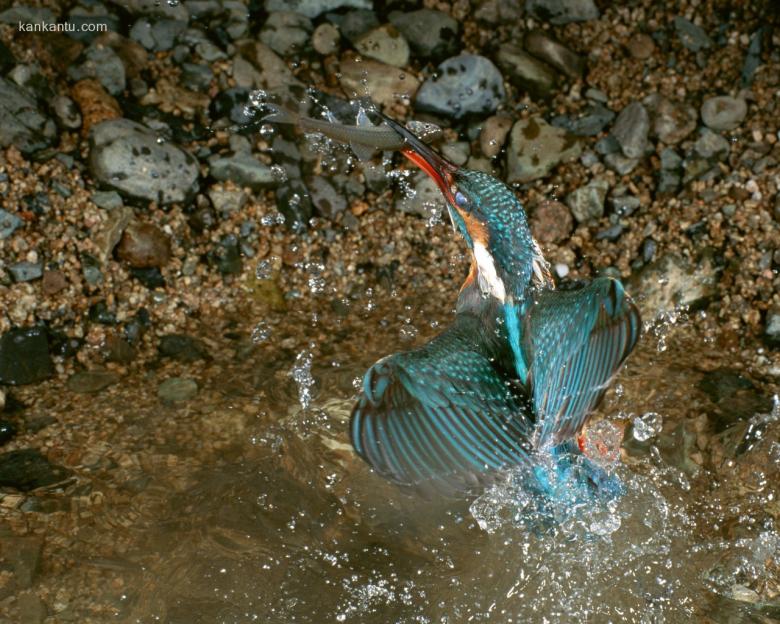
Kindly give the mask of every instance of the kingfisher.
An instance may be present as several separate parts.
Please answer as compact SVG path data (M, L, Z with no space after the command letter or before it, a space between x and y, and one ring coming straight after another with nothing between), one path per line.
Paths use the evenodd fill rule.
M382 358L367 370L350 420L350 437L355 450L377 473L402 486L451 494L467 492L491 483L506 469L532 465L543 449L560 458L579 452L576 441L594 408L599 404L610 382L638 341L642 324L639 312L619 280L602 276L584 285L558 289L541 250L533 238L523 206L509 186L488 174L454 165L400 124L380 114L386 124L404 140L400 152L433 179L443 195L454 227L469 246L470 270L459 292L453 321L444 331L422 346Z

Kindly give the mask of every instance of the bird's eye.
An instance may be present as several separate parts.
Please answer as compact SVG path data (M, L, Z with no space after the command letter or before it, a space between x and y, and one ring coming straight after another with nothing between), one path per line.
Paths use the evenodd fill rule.
M455 202L458 206L464 207L468 204L468 200L465 195L458 191L457 190L454 194L454 198Z

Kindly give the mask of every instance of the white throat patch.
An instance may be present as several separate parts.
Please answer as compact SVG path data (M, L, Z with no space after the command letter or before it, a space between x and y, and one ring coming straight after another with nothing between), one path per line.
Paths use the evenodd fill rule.
M483 244L476 242L474 244L474 256L477 264L479 285L481 290L485 293L491 295L496 298L502 303L506 300L506 292L504 283L497 274L495 263L493 257Z

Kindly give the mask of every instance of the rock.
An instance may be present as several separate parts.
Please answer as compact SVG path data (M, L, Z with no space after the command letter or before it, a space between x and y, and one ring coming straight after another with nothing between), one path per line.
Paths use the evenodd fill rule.
M273 169L262 163L250 154L241 153L230 156L213 155L209 160L210 176L219 181L232 181L242 187L247 187L255 191L276 187L280 181L278 176Z
M97 181L135 198L167 204L187 202L198 189L199 167L194 157L171 142L163 141L153 130L125 118L103 122L93 128L90 137L89 165L92 173Z
M171 257L171 245L169 237L153 224L134 222L129 224L123 233L117 249L117 257L132 267L137 268L164 267L169 261Z
M222 214L227 214L241 210L245 205L248 199L247 194L241 189L236 190L224 188L217 186L212 186L208 191L208 195L215 209Z
M631 216L641 204L641 200L637 197L629 195L622 195L620 196L614 196L609 199L609 203L612 209L618 216L622 217Z
M727 96L717 96L705 99L701 108L701 118L706 125L713 130L722 131L732 130L738 127L745 118L747 113L747 105L744 99Z
M73 130L81 127L82 121L81 115L74 101L69 97L62 95L58 95L54 97L52 104L54 112L61 126L64 128Z
M4 74L8 72L16 63L16 59L11 51L4 43L0 42L0 74Z
M552 125L566 130L576 136L586 137L598 135L615 117L615 113L599 103L589 104L576 118L571 118L564 116L555 117L552 121ZM618 150L620 145L615 142Z
M122 112L117 101L108 93L97 80L86 79L75 84L70 92L81 112L82 120L82 136L87 136L92 127L106 121L121 118Z
M336 190L328 179L322 176L312 176L305 181L310 194L310 199L318 214L330 220L335 220L336 216L346 210L347 206L347 202L343 195Z
M436 74L424 82L418 92L415 101L415 109L458 119L472 113L477 114L493 113L506 96L501 74L491 61L480 55L463 54L446 60L438 66Z
M41 278L43 274L43 264L40 262L33 262L23 261L10 265L7 269L13 280L18 283L36 280Z
M385 24L367 32L356 39L354 43L356 50L363 55L389 65L400 67L406 66L409 61L410 51L409 46L401 33L392 24Z
M189 22L189 12L186 5L190 3L173 1L174 2L161 2L158 0L108 0L121 7L132 15L141 15L164 19L174 19Z
M125 206L121 205L111 210L105 217L103 222L95 234L93 239L95 244L99 251L99 258L100 262L105 264L109 259L114 249L119 242L126 228L134 216L133 210Z
M207 359L210 357L206 345L201 341L191 336L184 334L169 334L162 337L159 344L158 349L161 355L165 357L169 357L185 363L191 363L203 359Z
M68 75L72 80L95 79L111 94L116 96L122 93L126 86L126 77L124 64L120 58L110 47L96 46L90 46L84 53L84 59L82 63L71 66L68 70Z
M332 24L326 22L321 24L315 29L311 39L314 50L318 53L325 56L333 54L337 52L339 48L340 38L340 34L338 28Z
M581 152L581 143L565 130L548 125L541 117L536 116L517 121L511 130L509 147L507 153L507 183L528 182L546 176L558 163L578 158Z
M667 147L662 150L660 156L662 169L667 170L678 170L682 164L682 159L676 151L672 148Z
M672 194L678 190L681 183L681 178L678 173L666 170L662 170L659 175L659 181L656 190L657 194L662 195L668 195Z
M55 371L49 354L47 333L42 327L33 327L31 328L16 328L8 330L0 339L0 384L19 385L35 383L50 378Z
M8 584L14 592L32 587L40 570L41 564L43 541L39 536L31 536L22 537L11 534L4 534L0 539L0 567L4 572L5 580L3 590L8 589ZM22 600L20 595L17 599L17 608L21 607Z
M174 46L178 36L184 32L187 27L186 22L174 19L165 19L151 20L143 18L135 22L130 30L129 35L130 39L138 43L146 49L155 52L171 50Z
M80 393L87 394L96 393L118 382L120 378L119 375L111 371L101 370L94 370L90 371L83 371L77 372L70 376L67 381L67 386L69 390L75 393Z
M313 28L312 21L302 14L286 11L270 13L260 32L260 40L278 54L288 56L303 51L308 41Z
M543 21L548 21L555 25L599 19L599 12L593 0L526 0L525 8L528 13Z
M704 30L687 19L680 16L674 18L673 23L679 39L683 46L692 51L697 52L705 48L709 48L712 44L711 40Z
M694 144L694 151L700 156L706 159L724 160L727 157L730 150L730 145L729 141L720 135L707 128L701 128L698 138Z
M747 87L752 84L755 71L761 66L762 42L767 25L763 25L756 30L751 37L747 53L743 65L741 77L742 86ZM0 68L3 62L0 59ZM2 58L2 52L0 52L0 58Z
M548 36L544 31L532 30L525 36L525 48L529 53L552 66L568 76L575 79L581 76L586 66L585 60L562 44Z
M574 226L572 215L568 207L560 202L552 200L542 200L534 209L530 218L530 226L534 237L541 243L559 243L569 238Z
M729 368L720 368L705 372L696 387L705 394L715 406L714 412L708 415L716 434L722 432L738 421L750 420L755 414L772 412L772 401L769 397L761 395L753 382L737 370Z
M650 115L652 134L668 145L674 145L680 142L696 129L697 115L695 109L687 104L675 103L662 97L658 94L653 94L642 100Z
M27 92L5 78L0 77L0 118L2 122L0 126L0 147L4 148L13 145L23 153L28 154L38 152L52 145L56 135L56 124L48 117L39 111L35 99Z
M252 64L256 71L253 75L253 81L251 85L243 85L274 92L279 90L288 91L289 87L302 84L294 76L284 61L271 50L272 49L259 41L245 42L238 46L240 55Z
M517 87L527 92L534 98L546 98L551 96L556 82L556 77L551 68L547 65L526 53L520 46L512 43L505 43L500 46L496 54L496 61L501 69Z
M567 196L566 201L573 215L579 223L583 223L595 219L601 218L604 213L604 204L609 186L608 181L601 179L597 179L592 181L586 186L578 188Z
M383 106L388 106L400 99L410 99L418 92L419 82L412 74L404 72L395 67L371 60L363 60L347 55L340 63L341 74L339 78L342 89L348 98L358 98L367 96L373 101Z
M72 473L64 467L50 463L37 449L21 449L0 454L0 487L9 487L25 492L41 487L53 485L61 482L68 478Z
M198 385L194 379L176 377L172 377L162 382L158 387L157 395L163 403L175 403L187 401L195 397L198 392Z
M768 311L766 315L764 335L765 342L772 348L780 348L780 308L775 308Z
M381 24L373 10L353 10L342 15L334 13L326 15L327 19L338 27L342 35L351 42L353 42L365 33Z
M276 190L276 203L278 211L284 216L286 226L295 231L299 231L307 226L313 214L313 207L308 190L300 179L290 178Z
M184 87L193 91L203 91L209 88L214 77L212 70L208 65L192 63L181 63L181 82Z
M487 118L483 124L480 134L480 147L482 154L490 158L494 157L499 154L505 142L513 123L511 118L503 115L497 115Z
M429 219L433 215L441 213L445 206L441 192L436 183L424 172L418 171L410 179L412 193L406 194L397 194L395 201L395 209L407 213L415 214Z
M717 275L718 271L709 255L705 254L699 262L692 266L690 262L675 254L667 254L645 267L631 278L629 291L635 295L635 300L644 319L649 320L654 319L659 313L671 311L678 307L686 307L692 312L704 307L717 296Z
M641 60L645 60L651 57L655 49L655 44L651 36L642 33L635 33L629 40L627 44L627 48L630 54L634 59Z
M638 102L633 102L624 108L619 114L612 130L612 134L620 145L624 155L630 158L639 158L643 157L648 147L648 135L650 127L649 116L644 106Z
M478 4L475 8L474 12L474 16L477 20L494 26L509 23L518 23L523 16L524 9L523 6L524 0L479 0Z
M265 0L265 8L267 12L280 11L292 11L304 15L309 18L314 18L324 13L347 7L357 9L372 9L372 4L371 0Z
M41 24L54 25L58 20L50 8L41 8L21 5L16 7L8 8L0 13L0 23L14 25L19 23L26 24Z
M457 142L445 143L440 146L441 154L451 162L459 166L465 165L469 158L470 154L470 144L466 141L455 141Z
M435 62L458 53L459 43L459 24L454 18L440 11L424 8L416 11L406 12L392 12L389 17L391 23L401 32L408 42L413 52L422 60L431 60Z
M227 89L219 93L212 101L210 107L212 117L218 119L226 117L232 122L242 128L249 128L255 123L255 119L257 115L257 110L252 103L252 90L247 86L242 87L236 87Z
M14 214L10 213L5 210L0 208L0 240L10 237L22 224L22 220Z
M8 420L0 419L0 446L5 444L15 437L17 433L17 429L15 425Z
M607 154L604 158L604 161L606 165L620 175L628 175L639 163L641 159L628 157L619 152Z

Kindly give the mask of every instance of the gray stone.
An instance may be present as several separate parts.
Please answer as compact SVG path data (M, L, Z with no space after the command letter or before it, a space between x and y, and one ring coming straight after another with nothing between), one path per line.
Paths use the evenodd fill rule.
M75 393L88 394L97 393L109 386L117 383L120 379L119 375L115 372L104 370L94 370L90 371L83 371L77 372L70 376L67 381L67 386L70 391Z
M62 127L73 130L81 127L82 121L81 115L74 101L70 98L64 95L56 95L52 102L54 112Z
M18 23L29 24L55 24L57 20L51 9L47 8L27 6L22 5L6 9L0 13L0 23L14 25L15 27Z
M306 180L306 186L309 192L311 202L318 214L330 220L335 220L336 216L347 209L347 202L343 195L336 190L329 180L322 176L312 176Z
M593 0L526 0L525 5L526 11L538 19L556 24L562 24L599 19L599 12Z
M242 189L232 190L216 186L212 186L208 191L209 197L215 209L222 214L236 212L242 209L248 200L246 193Z
M648 135L650 127L649 116L644 106L638 102L633 102L624 108L619 114L613 127L612 134L620 145L624 155L630 158L637 159L643 157L648 146Z
M314 50L321 55L328 55L333 54L339 50L340 34L338 28L334 25L330 23L324 22L317 27L313 32L311 40Z
M52 145L57 134L55 122L39 111L36 101L29 93L4 78L0 77L0 127L0 147L8 147L12 145L25 154L35 153Z
M767 312L765 324L764 339L769 346L775 348L780 348L780 308L775 308Z
M730 149L730 145L727 139L707 128L702 128L699 133L699 137L694 144L694 151L700 156L706 159L713 159L722 160L727 157Z
M414 53L424 61L430 60L437 61L457 53L459 45L459 26L456 20L443 12L425 8L416 11L406 12L392 12L389 17L390 21L405 37Z
M223 26L231 39L236 40L247 35L249 28L249 14L246 3L240 0L222 0L223 11L227 14L223 18Z
M133 197L163 204L184 203L192 197L198 188L199 168L194 157L173 143L162 140L156 133L141 124L125 119L118 119L100 123L92 129L90 136L89 166L93 176L100 183Z
M196 92L206 90L210 85L214 77L212 70L208 65L188 63L181 63L181 79L182 85L191 90Z
M619 152L608 154L603 158L606 165L620 175L626 175L633 171L640 161L638 158L631 158Z
M457 141L450 143L445 143L441 145L440 150L443 156L455 164L460 166L465 165L470 155L470 144L466 141Z
M692 51L697 52L703 49L708 48L712 45L712 41L704 30L687 19L680 16L674 17L674 25L679 39L683 46Z
M84 62L78 65L71 66L68 71L68 75L72 80L76 81L88 78L95 78L111 95L119 95L124 91L126 84L125 66L119 56L109 47L91 46L84 52Z
M110 210L105 217L103 222L98 230L94 235L94 242L99 251L99 258L100 262L105 263L109 260L114 249L121 239L124 232L134 215L132 208L121 205L121 198L120 205Z
M525 36L525 48L529 53L552 66L571 78L577 78L581 76L586 66L584 59L551 37L543 31L533 30Z
M418 171L411 177L411 193L396 195L395 208L402 212L414 214L427 218L441 212L445 206L443 197L437 184L424 172Z
M403 67L409 63L410 49L408 44L403 36L396 27L391 24L385 24L369 31L357 38L354 42L356 50L365 56L392 66Z
M597 219L603 216L604 212L604 204L609 185L607 181L602 179L597 179L592 181L586 186L578 188L567 196L566 202L575 218L579 223L583 223L593 219Z
M253 65L256 70L252 84L243 86L263 89L268 91L287 90L294 85L300 85L299 81L295 78L285 62L267 46L261 42L256 41L240 45L239 50L242 56Z
M304 15L309 18L314 18L324 13L345 7L357 9L372 9L372 4L371 0L265 0L265 8L267 12L280 11L292 11Z
M0 454L0 487L10 487L25 492L39 488L58 484L70 477L71 472L63 467L53 464L37 450L28 448L8 452ZM23 587L29 587L32 583L38 565L30 565L28 558L20 553L13 558L25 567L28 573L24 574L16 567L17 581ZM8 550L1 549L2 556L8 556Z
M142 18L137 21L130 30L129 35L130 39L136 41L149 51L167 51L173 48L180 34L184 32L187 27L187 23L183 21L174 19L168 19L150 20L146 18Z
M384 106L394 104L400 99L410 99L418 92L419 82L415 76L396 67L375 61L355 58L348 56L342 60L340 67L341 73L339 79L343 90L349 99L355 98L368 97L373 101Z
M248 187L253 190L257 191L277 186L280 180L277 174L272 169L249 154L238 154L231 156L212 156L209 160L210 175L217 181L226 181L230 180L243 187Z
M491 25L500 25L510 23L518 23L523 16L524 8L523 9L524 0L480 0L474 11L474 17L481 22Z
M527 92L534 98L547 98L552 94L556 81L556 76L549 66L528 54L519 46L513 43L505 43L500 46L496 55L496 61L501 69L515 85Z
M662 150L660 156L662 169L667 170L678 170L682 164L682 159L679 155L673 148L667 147Z
M615 153L620 151L620 146L616 139L611 135L607 135L595 143L595 151L602 156Z
M681 184L681 176L676 172L666 170L662 170L659 176L659 180L657 188L657 193L661 195L667 195L675 193Z
M668 145L675 145L683 140L695 130L697 123L697 115L695 109L691 106L686 104L673 102L655 93L645 98L643 102L650 114L652 134L656 136L664 143Z
M260 32L260 40L281 56L288 56L302 51L309 40L313 27L311 20L303 15L287 11L281 11L270 13Z
M640 198L630 195L623 195L609 198L609 203L612 209L618 216L623 217L629 216L638 209L641 203Z
M488 118L483 124L480 134L480 148L484 156L491 158L499 154L505 143L513 124L512 119L505 115L496 115Z
M19 217L0 208L0 241L9 237L24 223Z
M438 66L436 74L424 82L418 92L415 101L415 109L458 119L471 113L478 114L493 113L506 96L501 74L491 61L480 55L463 54L446 60Z
M158 0L108 0L113 4L117 5L132 15L143 15L157 18L181 20L179 21L189 22L189 13L184 3L176 1L171 2Z
M198 387L197 383L194 379L177 377L172 377L162 382L158 387L157 395L163 403L175 403L187 401L195 397L198 392Z
M27 282L39 279L43 276L43 264L40 262L34 262L22 261L8 266L8 271L15 282Z
M344 37L351 42L353 42L365 33L374 28L379 26L379 21L373 10L354 10L343 14L331 13L326 16L329 21L337 26Z
M709 128L719 131L728 131L737 128L745 118L747 113L747 105L744 99L727 96L717 96L705 99L701 108L701 116L703 121Z
M12 328L0 337L0 384L21 385L35 383L49 378L55 370L49 354L47 332L39 326L30 328Z
M615 113L597 102L588 105L580 115L575 118L560 116L553 119L552 124L557 127L562 128L574 135L582 137L595 136L602 132L607 125L615 118Z
M123 206L123 202L121 196L115 191L94 191L91 196L93 203L100 208L107 210L113 210Z
M546 176L559 163L578 158L582 149L581 142L571 135L566 130L549 125L541 117L535 116L515 123L510 134L510 143L507 152L507 182L512 183L518 182L525 183Z

